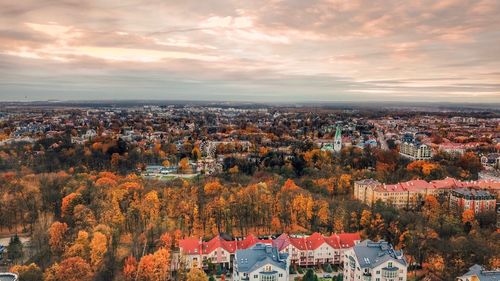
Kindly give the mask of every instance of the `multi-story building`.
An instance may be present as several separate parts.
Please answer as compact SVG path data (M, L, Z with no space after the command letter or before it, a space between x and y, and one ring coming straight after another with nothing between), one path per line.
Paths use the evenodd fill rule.
M289 275L289 264L288 254L279 252L277 248L266 244L258 243L248 249L240 250L236 250L233 268L233 281L288 281Z
M405 157L409 158L413 160L423 160L430 159L432 156L432 151L430 146L417 142L403 142L400 146L400 154Z
M465 149L466 150L464 145L459 143L443 143L438 146L439 150L443 151L449 154L456 155L462 155L465 153Z
M208 242L204 242L198 238L188 238L179 240L179 253L175 254L182 258L173 258L172 269L179 268L181 261L187 268L207 266L208 263L219 264L224 268L228 269L232 266L236 250L247 249L257 244L262 244L271 245L281 253L287 253L291 263L303 266L309 266L325 264L340 264L342 261L341 257L344 251L351 248L361 240L359 233L347 233L335 234L328 236L324 236L318 233L313 233L311 236L291 236L283 234L273 240L269 239L259 239L251 234L244 239L228 241L219 236L215 237Z
M463 210L472 210L476 213L486 212L491 211L491 212L495 211L496 205L496 197L492 194L485 190L481 190L466 188L461 188L457 189L451 190L450 195L450 205L459 208Z
M385 241L374 242L369 240L365 240L356 245L351 249L347 250L344 255L344 281L407 281L407 267L408 265L403 255L403 252L393 249L392 245Z
M354 182L354 197L359 200L369 205L373 205L377 200L388 203L400 208L413 208L422 203L427 195L439 196L441 194L447 194L452 190L463 188L468 188L488 190L497 194L500 189L500 181L489 180L467 181L461 181L451 178L446 178L442 180L436 180L429 182L422 180L415 180L394 184L384 184L372 179L366 179Z
M457 281L495 281L500 280L500 270L495 270L489 271L485 270L482 266L476 264L471 267L470 267L468 272L461 276L457 277Z
M289 253L291 263L301 266L310 266L330 263L331 264L341 264L341 255L345 250L353 247L353 246L361 240L359 233L348 233L336 234L326 237L318 233L314 233L310 236L301 236L291 237L286 234L281 235L273 241L273 245L281 252Z

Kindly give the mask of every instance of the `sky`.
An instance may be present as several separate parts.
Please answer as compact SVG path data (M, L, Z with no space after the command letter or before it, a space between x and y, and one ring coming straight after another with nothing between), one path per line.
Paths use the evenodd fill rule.
M59 1L43 0L26 0L18 1L0 0L0 101L134 99L281 102L392 101L449 102L500 102L500 0L414 0L408 1L374 0L237 0L233 1L191 0L158 0L138 1L126 0L92 1L70 0Z

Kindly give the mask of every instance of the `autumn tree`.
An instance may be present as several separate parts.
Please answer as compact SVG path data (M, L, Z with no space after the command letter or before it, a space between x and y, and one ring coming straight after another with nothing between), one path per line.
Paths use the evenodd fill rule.
M170 264L170 254L168 250L164 248L161 248L153 254L150 254L142 257L139 263L138 268L138 280L145 281L163 281L168 277Z
M187 173L190 169L189 159L187 158L182 158L179 163L179 168L182 173Z
M52 253L56 255L60 255L64 251L65 243L65 239L66 233L68 229L68 225L65 223L57 222L57 221L53 223L49 229L49 243Z
M369 210L363 210L361 216L360 222L360 226L365 229L369 228L370 226L372 214Z
M43 273L41 269L34 263L32 263L28 265L16 265L12 267L11 267L9 271L17 274L18 276L20 281L39 281L43 279Z
M79 257L73 257L65 259L60 263L53 264L50 268L48 268L44 275L44 281L91 281L93 277L92 270L90 266L86 261Z
M201 269L196 267L193 267L187 274L187 281L208 281L208 277L205 272Z
M94 232L93 237L90 243L90 248L91 250L90 259L92 267L96 270L100 268L103 262L104 257L108 250L107 247L107 239L106 235L105 235L100 232Z
M80 257L86 260L90 260L90 251L89 234L85 231L79 231L76 239L73 245L72 245L68 248L64 254L64 257Z
M124 263L123 270L123 276L125 281L134 281L137 273L137 260L132 256L128 256L125 261Z

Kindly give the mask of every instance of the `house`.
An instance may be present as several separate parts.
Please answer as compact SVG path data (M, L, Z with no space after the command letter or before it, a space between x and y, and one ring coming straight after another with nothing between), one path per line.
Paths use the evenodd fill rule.
M256 243L252 248L241 250L237 250L235 256L233 269L233 280L238 281L242 280L249 281L288 281L289 269L289 259L287 253L280 253L276 247L260 243Z
M500 169L500 153L489 153L491 154L481 156L481 162L483 166L483 167L487 168L491 167L496 169Z
M496 281L500 280L500 269L489 271L485 270L482 266L476 264L471 267L470 267L468 272L461 276L457 277L457 281Z
M385 241L381 240L377 242L374 242L370 240L365 240L345 252L344 257L344 281L383 281L387 280L402 281L407 281L407 264L402 251L397 251L393 249L392 245Z

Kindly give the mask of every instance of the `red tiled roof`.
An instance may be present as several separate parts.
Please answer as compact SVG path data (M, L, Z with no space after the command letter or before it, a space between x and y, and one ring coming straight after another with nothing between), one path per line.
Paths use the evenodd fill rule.
M203 242L202 245L203 254L208 254L212 252L218 248L222 248L230 253L234 253L236 250L236 241L227 241L220 237L221 236L217 236L207 242Z
M280 251L281 251L289 245L290 245L290 238L285 232L278 237L272 241L273 248L274 247L275 247Z
M340 241L340 247L343 248L350 248L354 246L356 241L360 241L361 239L360 234L358 233L340 233L342 234L338 234Z
M300 250L307 250L306 242L306 238L304 237L297 238L293 237L292 237L288 239L290 239L290 244L296 248Z
M186 254L197 254L201 253L201 250L202 246L201 242L202 241L197 238L191 237L192 238L188 238L179 240L179 247L181 251L182 252Z
M306 245L309 250L314 250L318 248L323 244L325 243L325 240L323 236L319 233L315 232L310 236L306 238Z
M326 243L332 247L336 249L339 249L340 247L340 239L338 235L336 234L332 234L331 236L327 237L324 238Z
M268 239L259 239L253 235L251 234L250 234L242 240L236 242L237 244L238 249L246 249L251 247L258 243L271 244L272 242L272 240Z
M230 253L234 253L238 249L246 249L251 247L258 243L273 244L280 252L290 244L299 250L315 250L325 243L336 249L353 247L356 241L361 239L359 233L350 233L334 234L328 237L325 237L319 233L314 233L308 237L289 237L285 232L277 238L273 240L269 239L259 239L253 235L249 235L242 240L238 241L227 241L218 235L207 242L203 242L199 239L192 237L180 240L179 245L181 252L187 254L209 254L219 248L223 249Z

